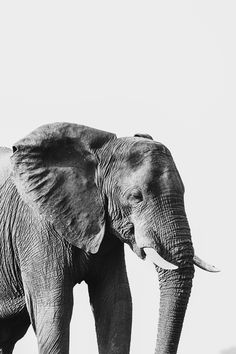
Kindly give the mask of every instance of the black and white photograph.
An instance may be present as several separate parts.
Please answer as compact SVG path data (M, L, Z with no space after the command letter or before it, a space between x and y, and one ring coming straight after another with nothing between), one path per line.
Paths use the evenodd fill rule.
M235 154L236 150L236 4L233 0L127 1L50 1L9 0L0 3L0 288L0 354L236 354L235 320L236 316L235 214L236 182Z

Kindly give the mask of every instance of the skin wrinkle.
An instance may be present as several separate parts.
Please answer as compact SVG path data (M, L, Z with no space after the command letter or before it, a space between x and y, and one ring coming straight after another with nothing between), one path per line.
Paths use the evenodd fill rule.
M129 224L127 219L129 215L127 209L121 209L120 206L119 198L117 198L119 187L115 182L114 184L114 179L111 173L112 170L119 170L123 162L123 157L121 153L120 159L115 158L115 152L124 147L125 149L125 143L122 141L120 141L120 144L114 146L111 153L109 152L110 157L108 158L108 162L105 166L102 164L100 170L104 172L100 176L98 184L104 190L104 194L111 196L108 200L108 213L110 220L110 224L114 225L115 229L120 231L124 238L126 233L130 229ZM108 152L103 149L100 153L100 161L106 161L107 159L103 159L102 156ZM106 145L106 149L110 146ZM103 182L106 181L106 184Z
M119 231L117 235L119 238L121 233L123 239L131 246L135 243L133 231L133 223L129 220L130 212L130 208L125 208L121 209L118 195L120 194L120 189L116 182L116 180L110 171L117 171L121 170L124 163L125 157L124 150L128 148L126 145L128 142L131 146L135 144L130 138L125 138L121 140L117 139L116 143L112 145L112 150L108 152L109 144L104 147L100 153L100 161L109 161L105 166L101 164L101 169L102 173L99 180L98 185L102 185L101 186L104 191L104 194L110 196L108 203L108 210L109 218L111 218L110 224L114 225L114 229ZM109 157L105 159L102 155L107 155L109 152ZM106 184L102 183L106 180Z

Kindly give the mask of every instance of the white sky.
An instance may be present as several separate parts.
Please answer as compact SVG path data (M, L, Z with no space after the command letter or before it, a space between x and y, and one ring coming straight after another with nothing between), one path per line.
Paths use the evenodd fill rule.
M0 139L1 145L11 146L14 142L41 124L56 121L71 121L113 132L120 136L129 136L138 132L151 134L155 139L166 144L173 154L186 188L186 205L196 254L223 270L218 274L211 274L196 270L193 289L186 317L178 354L236 354L235 314L236 282L235 271L235 228L233 206L235 195L235 131L234 122L236 111L236 57L235 42L236 26L235 15L236 1L201 0L195 1L129 1L2 1L0 7L0 116L1 122ZM128 250L127 261L134 306L134 315L131 354L154 354L159 296L157 277L152 266L140 260ZM75 286L75 303L71 329L71 353L97 354L94 326L85 285ZM15 354L37 353L36 342L32 330L17 344Z

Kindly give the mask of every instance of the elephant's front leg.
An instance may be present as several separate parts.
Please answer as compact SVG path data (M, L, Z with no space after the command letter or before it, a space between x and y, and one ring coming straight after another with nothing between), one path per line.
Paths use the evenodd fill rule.
M72 287L65 287L63 283L59 287L49 286L43 282L36 287L32 287L32 283L27 281L24 282L25 290L26 303L32 325L36 335L37 336L38 348L40 354L65 354L69 353L69 329L73 304L73 294ZM49 283L53 283L51 279Z
M21 271L26 303L27 308L33 328L37 337L38 345L40 354L65 354L69 353L69 327L71 318L73 303L73 286L70 265L70 251L55 232L48 233L44 232L41 237L39 233L33 237L31 236L30 240L26 239L25 243L21 250Z
M99 273L89 279L88 283L91 306L94 313L99 351L100 354L129 354L130 345L132 316L132 307L131 296L126 272L124 256L124 249L122 244L121 247L115 250L107 256L103 258L102 264L98 267Z

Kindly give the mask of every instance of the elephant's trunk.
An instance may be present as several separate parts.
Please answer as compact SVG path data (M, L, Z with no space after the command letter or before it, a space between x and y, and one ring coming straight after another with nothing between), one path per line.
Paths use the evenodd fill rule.
M192 286L192 279L194 274L193 259L194 253L191 240L190 231L184 208L184 204L182 198L176 197L165 197L160 198L158 210L158 226L160 238L159 249L162 256L171 263L179 265L177 270L164 270L157 267L159 276L160 290L161 295L160 300L160 306L158 334L155 354L176 354L186 309Z
M158 334L155 354L175 354L177 350L186 309L191 290L193 273L193 268L181 270L173 271L165 270L159 271L160 291L161 292L159 317Z

